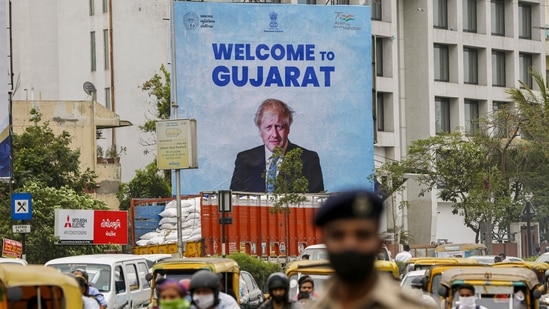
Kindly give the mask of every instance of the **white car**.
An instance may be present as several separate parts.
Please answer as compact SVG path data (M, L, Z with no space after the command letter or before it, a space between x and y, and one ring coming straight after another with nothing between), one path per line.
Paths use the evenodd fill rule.
M25 260L17 258L0 258L0 264L4 264L8 263L9 264L14 264L23 265L25 266L29 264Z
M403 288L412 288L411 286L412 282L414 279L424 277L425 275L426 270L424 269L420 270L409 271L404 277L403 277L400 283L400 286Z
M477 256L470 256L466 258L475 259L480 264L492 264L494 263L494 259L497 255L481 255ZM504 262L523 262L524 260L520 258L513 256L507 256Z

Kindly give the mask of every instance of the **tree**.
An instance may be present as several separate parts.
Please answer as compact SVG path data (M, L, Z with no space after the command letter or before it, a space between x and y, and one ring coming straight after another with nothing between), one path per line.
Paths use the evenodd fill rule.
M242 270L248 271L253 276L257 283L260 287L264 287L266 284L267 279L270 274L281 271L280 264L270 262L266 262L256 257L251 256L244 253L234 253L226 256L236 261ZM265 290L264 288L261 290Z
M303 174L303 165L301 156L303 152L301 148L297 148L290 150L283 154L281 147L276 147L271 158L275 162L280 162L277 167L277 176L273 179L267 179L267 187L274 184L274 192L269 195L269 199L274 203L270 213L281 213L285 214L285 224L286 246L289 246L289 217L291 205L299 205L307 200L305 194L308 189L308 180ZM288 248L286 251L286 263L288 260ZM266 173L263 178L266 178Z
M160 66L160 74L156 73L153 77L141 85L142 90L147 92L151 101L148 103L151 105L149 112L153 115L153 119L148 119L144 124L138 127L145 133L149 136L141 140L141 144L146 147L154 146L156 142L154 134L156 131L156 123L157 119L170 119L171 103L171 81L170 74L163 64Z
M64 131L60 135L55 135L49 124L49 121L42 122L42 114L35 109L32 109L30 120L34 124L24 129L26 130L21 134L14 134L13 138L14 166L14 188L24 187L28 182L40 183L47 187L59 188L66 186L80 193L95 188L95 173L88 168L83 172L80 171L80 151L71 149L70 146L72 138L68 132Z
M27 260L32 263L44 263L50 259L71 255L102 252L108 249L113 249L113 246L59 246L55 244L57 240L54 235L54 217L55 209L109 209L105 204L90 197L85 191L94 187L95 174L89 170L80 172L80 151L70 149L71 135L65 131L58 135L54 134L47 121L41 122L42 114L33 108L30 117L34 125L28 126L22 134L14 134L13 139L15 192L30 192L33 197L33 208L31 224L33 230L26 237L26 248ZM7 238L18 239L21 235L14 235L11 230L12 221L11 216L10 197L7 193L7 187L2 187L4 194L0 196L0 234Z
M137 197L144 198L148 198L171 197L171 188L169 183L163 176L159 174L156 168L156 162L151 162L144 170L137 170L134 178L128 183L121 184L117 196L120 202L120 209L129 210L131 198Z

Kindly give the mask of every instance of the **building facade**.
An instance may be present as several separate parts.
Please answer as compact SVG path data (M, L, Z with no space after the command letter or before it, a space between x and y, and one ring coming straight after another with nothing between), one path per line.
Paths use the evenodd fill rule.
M409 143L438 133L459 130L472 133L480 129L476 119L510 102L505 92L506 87L519 87L519 79L533 85L527 70L544 71L546 62L545 39L545 16L546 0L315 0L282 0L282 3L320 5L372 5L373 61L374 86L373 93L376 126L375 165L404 158ZM122 157L122 181L128 181L133 177L135 169L142 168L155 158L143 150L143 137L138 128L150 115L149 96L138 87L157 73L161 64L170 65L169 0L136 0L128 1L94 0L82 1L60 0L53 3L31 3L27 1L12 2L13 72L20 82L20 89L15 96L18 100L81 100L89 97L82 90L82 82L91 81L97 89L97 101L136 125L122 130L103 130L103 140L97 141L105 147L111 144L126 148L129 159ZM393 196L388 201L384 230L404 230L412 234L414 243L424 244L444 239L455 242L472 242L475 234L463 226L462 219L451 214L451 205L438 201L436 191L418 198L420 188L411 178L402 196ZM408 200L410 207L402 209L398 206L401 200Z

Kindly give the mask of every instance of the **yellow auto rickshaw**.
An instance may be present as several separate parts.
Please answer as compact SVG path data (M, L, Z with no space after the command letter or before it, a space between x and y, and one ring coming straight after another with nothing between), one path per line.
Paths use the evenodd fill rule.
M82 295L79 286L75 279L61 273L54 268L40 265L30 265L0 264L0 309L27 309L32 303L41 304L42 308L60 309L65 308L83 308Z
M464 258L455 258L451 257L445 258L428 257L426 258L412 258L408 259L405 263L404 270L402 274L406 274L408 271L428 269L432 266L437 265L453 265L457 264L464 265L474 264L478 264L478 261L474 259Z
M545 277L545 273L549 268L549 264L544 262L524 261L522 262L501 262L493 264L492 263L492 267L520 267L529 269L533 271L536 275L540 284L544 284L546 282Z
M222 284L224 288L224 292L233 296L240 304L239 281L240 269L238 264L235 260L227 258L170 258L157 263L152 267L152 273L148 278L151 283L151 302L155 307L157 304L157 300L155 288L155 282L162 278L170 278L178 280L186 279L190 279L194 273L200 270L208 270L214 273L219 274L222 278Z
M396 280L400 280L399 271L398 265L395 262L391 261L380 260L376 260L375 263L375 268L380 272L389 274L392 278Z
M453 268L446 271L442 276L438 293L441 297L441 301L445 308L449 309L455 307L459 298L459 287L464 284L471 284L475 289L474 294L476 298L476 305L483 306L490 308L504 308L508 309L519 308L538 308L540 304L538 300L541 294L536 288L539 284L536 275L529 269L517 267L508 267L510 268L484 266L480 267Z
M301 276L308 275L313 279L315 293L321 295L324 289L324 284L328 278L330 278L334 271L328 260L297 260L287 264L284 270L290 281L290 288L289 295L290 299L295 299L298 292L298 280Z
M460 244L444 244L438 245L435 249L435 257L451 257L466 258L470 256L486 255L487 249L486 245L482 244L470 243L464 243Z
M434 265L427 269L425 273L425 277L423 279L423 290L428 293L432 295L436 295L438 291L438 287L439 287L442 274L451 269L458 268L484 267L484 265L472 263L468 264L456 263L454 264L448 264Z

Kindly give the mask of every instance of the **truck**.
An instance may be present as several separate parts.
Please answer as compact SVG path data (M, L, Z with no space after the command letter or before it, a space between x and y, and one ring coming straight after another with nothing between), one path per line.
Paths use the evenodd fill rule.
M321 232L313 223L314 214L328 196L327 194L306 194L307 201L297 205L290 205L287 213L273 213L273 204L269 197L264 194L256 193L232 192L232 209L228 212L219 212L217 192L203 192L199 195L182 197L182 203L195 203L199 209L200 238L187 241L184 256L215 256L240 252L265 258L276 257L297 257L307 246L323 242ZM133 252L137 254L168 253L177 253L177 243L136 246L136 240L148 233L157 229L161 220L161 213L169 203L173 203L173 198L167 199L132 199L130 211L132 227Z

